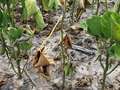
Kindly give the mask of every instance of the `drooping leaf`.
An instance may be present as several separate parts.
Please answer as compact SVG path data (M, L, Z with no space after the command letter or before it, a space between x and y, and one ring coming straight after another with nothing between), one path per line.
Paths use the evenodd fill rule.
M42 4L45 11L48 11L49 10L48 3L49 5L49 0L42 0Z
M42 0L42 4L44 8L45 11L53 10L57 9L60 2L58 1L60 0Z
M36 23L37 29L38 27L41 31L45 26L45 23L43 19L43 17L39 9L34 15L34 16Z
M27 13L27 17L28 17L34 14L38 11L36 0L25 0L24 4L25 2L25 8L24 12Z

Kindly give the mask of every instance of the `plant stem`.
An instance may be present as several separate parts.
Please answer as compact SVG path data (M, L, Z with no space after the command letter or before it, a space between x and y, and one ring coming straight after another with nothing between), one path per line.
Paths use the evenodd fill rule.
M17 63L18 75L18 79L22 79L22 76L20 64L21 60L19 59L15 62Z
M108 4L107 6L108 1L106 0L105 1L106 12L107 10L108 12Z
M16 74L18 74L15 69L14 66L13 62L12 64L12 60L9 56L9 53L7 49L7 44L6 46L5 40L3 36L2 32L0 33L1 35L1 40L2 38L3 45L2 45L5 50L5 52L10 63L13 70Z
M64 90L65 82L65 73L64 69L65 61L65 55L63 43L61 43L61 52L62 60L62 64L63 68L62 66L63 72L63 74L62 79L63 77L62 81L63 80L62 86L62 90ZM63 36L64 32L63 30L64 26L64 20L66 12L66 4L67 0L65 0L65 2L63 10L63 15L61 23L61 40L62 42L64 38L64 34Z
M117 0L114 6L114 11L118 13L120 12L120 0Z
M73 0L72 10L71 14L72 16L71 17L72 21L71 24L73 24L74 20L74 13L76 0Z
M109 66L109 54L107 52L106 58L104 71L103 76L103 77L102 90L105 90L105 83L107 75L107 73Z
M104 71L105 66L104 68L104 66L101 59L101 54L99 59L100 63L100 64Z
M107 75L111 74L120 64L119 62L112 70L107 73Z
M100 5L99 0L97 0L97 4L96 15L100 14L99 13L99 9Z

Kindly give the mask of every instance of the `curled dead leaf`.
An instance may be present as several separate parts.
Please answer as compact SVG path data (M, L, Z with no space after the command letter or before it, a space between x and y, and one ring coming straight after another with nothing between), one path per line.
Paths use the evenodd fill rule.
M63 41L60 41L60 45L61 43L65 45L63 46L67 49L68 48L72 48L72 44L71 39L68 34L66 34L63 39Z
M36 54L33 60L32 61L33 66L38 70L38 72L42 73L49 76L50 75L49 70L50 65L54 65L55 64L54 60L44 53L43 52L44 49L42 48L43 49L39 49Z
M51 64L55 64L54 63L53 59L49 59L49 57L48 56L43 54L44 53L40 53L40 56L38 61L35 65L35 67L46 66Z

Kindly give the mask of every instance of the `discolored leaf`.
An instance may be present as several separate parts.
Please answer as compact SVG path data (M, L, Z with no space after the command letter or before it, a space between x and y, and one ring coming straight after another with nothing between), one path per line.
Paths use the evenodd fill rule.
M42 4L44 8L45 11L53 10L58 8L59 2L59 0L42 0Z
M63 43L65 48L72 48L72 43L70 37L66 34L63 39L64 40L59 43Z
M66 0L59 0L61 5L63 5L64 7L65 1Z
M34 15L34 16L36 23L37 29L38 27L41 31L45 26L45 25L42 14L41 13L39 9Z
M27 17L31 16L32 15L38 11L38 9L37 5L36 0L25 0L24 4L25 2L25 9L24 7L25 11L24 9L25 13L27 13Z

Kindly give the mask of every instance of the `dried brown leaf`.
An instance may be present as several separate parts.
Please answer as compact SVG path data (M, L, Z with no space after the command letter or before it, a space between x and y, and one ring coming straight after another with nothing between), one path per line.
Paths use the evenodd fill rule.
M66 34L63 40L63 45L64 43L65 48L72 48L72 43L70 37Z
M43 47L41 50L40 48L37 52L36 56L34 58L32 63L34 67L38 70L38 72L45 74L45 75L49 75L49 67L50 65L54 65L55 63L53 59L52 59L47 55L43 53L43 49L44 51Z
M63 5L64 7L65 1L66 0L59 0L61 5Z

